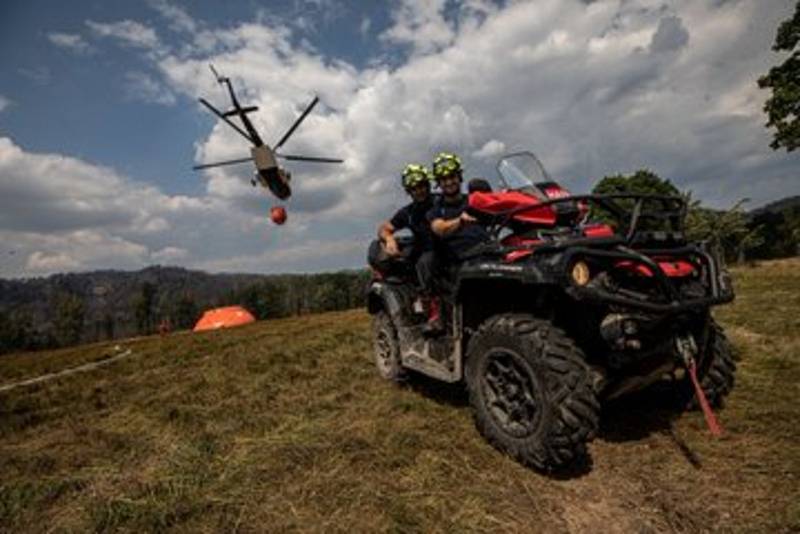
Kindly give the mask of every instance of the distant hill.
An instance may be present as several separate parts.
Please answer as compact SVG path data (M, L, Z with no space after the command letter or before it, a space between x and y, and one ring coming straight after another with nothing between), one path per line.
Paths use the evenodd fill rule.
M778 213L795 209L800 208L800 195L796 195L783 198L769 203L761 207L753 209L748 213L752 216L758 215L764 213Z
M176 267L153 266L137 271L102 270L84 273L58 274L47 277L16 280L0 280L0 352L21 348L43 348L154 332L161 320L169 320L172 327L186 328L192 325L202 310L216 306L232 304L244 305L260 318L296 315L313 311L324 311L349 308L360 305L367 278L366 272L359 271L304 275L213 274ZM68 336L63 330L79 330Z

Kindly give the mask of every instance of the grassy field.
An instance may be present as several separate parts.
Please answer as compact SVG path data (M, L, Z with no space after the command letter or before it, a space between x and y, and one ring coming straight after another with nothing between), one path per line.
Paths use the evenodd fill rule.
M552 479L528 470L495 451L475 432L464 391L417 377L401 388L381 381L372 367L369 318L362 310L264 322L229 331L144 338L119 344L133 355L98 369L0 393L0 531L288 531L372 531L701 532L706 531L777 532L800 529L800 263L792 259L735 271L738 300L717 313L739 352L737 386L719 416L727 432L720 440L710 438L700 413L677 415L653 394L605 408L600 436L589 446L594 463L584 472ZM0 356L0 385L111 356L121 349L100 344L61 352Z

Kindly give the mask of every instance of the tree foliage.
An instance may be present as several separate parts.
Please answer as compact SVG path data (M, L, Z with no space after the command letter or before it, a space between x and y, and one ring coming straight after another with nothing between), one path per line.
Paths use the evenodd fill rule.
M715 210L701 206L700 201L692 200L690 193L682 194L670 180L662 178L650 170L642 169L630 175L619 174L605 177L595 186L592 193L599 194L628 193L683 196L688 205L685 223L685 231L688 239L695 241L708 241L722 252L727 259L740 260L746 257L749 252L763 245L765 241L764 229L761 225L753 223L742 208L744 201L740 201L728 210ZM657 221L646 221L637 228L646 229L656 229ZM632 203L617 202L630 209ZM599 213L599 218L607 219L607 214ZM649 207L645 203L644 210Z
M652 195L681 196L680 192L670 180L662 178L649 169L641 169L629 175L618 174L604 177L592 190L592 194L623 194L627 193ZM598 206L592 206L592 217L597 220L601 220L614 225L625 221L616 221L612 215ZM637 227L641 229L661 229L658 221L644 220L639 223ZM634 201L621 199L614 202L628 210L633 210ZM642 208L659 209L662 205L657 202L645 202Z
M144 282L141 287L141 292L134 300L134 307L137 327L137 331L141 334L147 334L152 332L155 323L154 310L155 295L157 290L155 285L149 282Z
M691 201L689 196L690 203L686 223L687 239L694 241L709 241L711 245L721 251L726 259L740 262L746 259L748 252L764 243L763 228L759 225L752 225L747 215L742 208L745 201L740 201L728 210L715 210L707 208L701 206L699 201Z
M81 340L84 328L85 306L83 300L78 296L72 293L64 293L57 298L55 324L55 334L59 344L63 346L67 346L76 344Z
M176 302L172 313L172 317L174 322L174 327L179 330L192 328L199 318L200 312L193 296L188 293L184 293Z
M604 177L593 189L591 193L598 194L632 193L662 195L680 195L680 192L669 179L663 179L649 169L640 169L630 175L618 174Z
M800 39L800 2L797 3L793 17L781 23L778 29L772 50L779 52L785 51L790 52L790 56L780 65L771 68L769 72L758 80L759 88L772 90L772 96L765 102L764 109L768 117L767 127L774 127L776 131L770 146L776 150L782 147L790 152L800 146L800 50L796 47Z

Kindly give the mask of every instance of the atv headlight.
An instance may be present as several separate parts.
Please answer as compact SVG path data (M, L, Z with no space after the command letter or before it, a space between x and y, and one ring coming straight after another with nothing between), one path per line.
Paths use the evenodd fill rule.
M574 283L579 286L584 286L589 283L590 277L590 271L588 265L583 261L579 260L573 264L571 271L571 276Z

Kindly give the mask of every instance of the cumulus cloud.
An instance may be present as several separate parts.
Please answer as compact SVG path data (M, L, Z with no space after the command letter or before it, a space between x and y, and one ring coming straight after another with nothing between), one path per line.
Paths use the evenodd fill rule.
M455 36L454 30L444 16L446 0L403 0L396 5L392 13L393 25L381 34L381 39L387 42L410 45L416 53L428 53L439 49L452 43Z
M507 151L504 142L493 139L484 144L480 149L472 153L473 157L477 159L488 159L493 160L500 156Z
M33 251L27 259L26 267L34 273L47 272L56 272L73 271L77 269L81 266L80 262L68 254L42 251Z
M198 25L194 18L189 15L186 10L176 5L165 0L149 0L148 4L168 20L172 29L180 32L193 33L198 29Z
M78 54L87 54L93 51L91 45L83 39L82 35L69 33L53 32L53 33L46 34L50 42L59 47Z
M214 272L270 272L274 273L287 272L312 272L321 270L341 268L343 264L359 267L351 264L354 256L360 257L364 255L364 243L349 239L326 241L310 239L305 241L274 249L267 252L216 259L201 263L200 267L206 270Z
M166 264L180 262L186 259L189 255L189 251L184 248L172 246L168 246L152 253L151 256L152 260L158 263Z
M108 268L122 268L126 269L141 268L148 264L148 250L145 246L111 234L103 230L91 230L85 229L68 232L58 235L27 233L16 233L9 236L4 232L0 232L4 239L10 237L19 249L28 251L23 273L27 276L49 274L54 272L96 269L100 266Z
M37 154L25 152L9 138L0 136L0 227L19 231L54 232L86 228L109 227L126 228L132 230L143 229L157 216L160 204L164 203L165 197L153 187L129 182L112 170L76 159L55 154Z
M125 74L124 91L128 98L144 102L170 106L176 104L176 97L168 88L147 74L139 71L133 71Z
M59 270L59 266L71 269L86 269L103 267L136 268L147 265L151 257L176 257L177 248L171 249L167 243L176 239L192 241L195 252L202 258L209 235L217 239L220 232L233 232L246 219L234 213L226 214L229 206L217 199L166 195L154 187L132 181L111 169L59 154L38 154L25 151L9 138L0 136L0 240L29 259L23 263L8 262L2 269L15 269L17 275L45 274ZM219 224L220 215L226 215L227 222Z
M666 16L660 20L657 29L652 38L649 47L652 52L667 52L676 51L686 46L689 41L689 33L683 25L681 19L675 16Z
M196 26L204 44L188 50L164 48L158 56L143 52L160 79L149 77L173 95L204 96L223 109L229 106L224 96L211 90L208 62L232 78L243 103L260 106L252 117L268 144L276 141L317 91L323 102L283 148L284 152L344 157L344 165L287 164L294 176L288 223L280 228L267 224L266 213L273 199L249 186L252 165L208 169L205 196L196 198L170 196L102 168L61 156L28 154L0 138L0 228L13 228L16 236L51 232L66 236L78 231L100 231L135 246L122 255L130 263L162 260L211 269L269 272L357 267L377 222L407 200L396 177L408 161L428 161L442 149L461 153L469 175L494 176L493 161L504 152L533 149L554 177L576 192L588 191L603 175L649 167L714 207L728 206L747 195L755 206L796 191L797 155L772 153L761 107L766 96L754 82L775 61L768 51L778 22L792 12L791 0L776 0L776 9L763 10L753 3L704 0L664 5L652 0L586 2L575 0L499 3L477 0L455 3L406 0L392 8L390 25L380 37L387 46L406 45L409 56L387 64L378 59L361 68L328 56L303 43L290 27L267 18L217 28ZM200 163L247 156L247 144L225 125L218 122L196 143L195 160ZM183 34L195 21L184 11L161 1L151 4ZM63 253L82 263L84 258L50 242L26 243L22 250L41 253L37 264ZM156 33L115 30L104 26L94 32L160 47ZM45 217L28 217L4 198L33 203ZM13 188L2 179L13 175Z
M135 21L127 20L111 23L103 23L87 20L86 23L89 28L95 32L98 36L115 38L125 45L138 48L151 49L155 48L159 46L159 40L156 33L153 29Z

